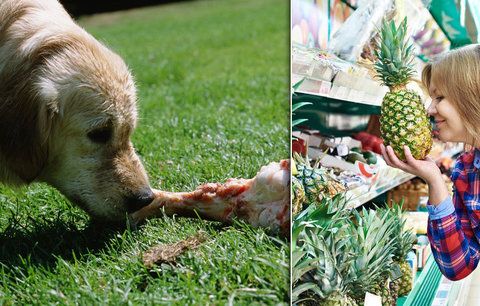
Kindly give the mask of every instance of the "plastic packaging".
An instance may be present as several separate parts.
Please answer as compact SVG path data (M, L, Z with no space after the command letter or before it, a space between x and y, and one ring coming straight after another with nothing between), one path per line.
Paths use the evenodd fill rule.
M383 18L389 14L393 8L393 0L384 0L380 1L376 0L364 0L359 8L352 13L352 14L338 30L333 35L329 45L329 50L340 58L350 62L356 62L360 55L365 45L375 34L380 27Z

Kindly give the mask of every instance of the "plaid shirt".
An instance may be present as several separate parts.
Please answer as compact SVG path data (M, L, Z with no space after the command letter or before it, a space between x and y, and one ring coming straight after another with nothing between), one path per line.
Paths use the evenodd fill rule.
M427 208L429 212L428 235L431 245L432 252L437 263L443 275L452 280L459 280L464 278L472 272L476 267L479 261L480 255L480 174L480 150L475 149L475 151L462 154L457 160L453 171L451 177L454 187L453 200L449 197L437 206L428 205Z

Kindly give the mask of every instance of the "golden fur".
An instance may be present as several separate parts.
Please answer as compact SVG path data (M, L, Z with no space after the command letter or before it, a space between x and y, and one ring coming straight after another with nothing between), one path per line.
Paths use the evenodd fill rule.
M135 86L130 73L121 58L101 44L75 23L56 0L0 0L0 182L17 185L38 181L47 182L58 189L70 199L95 217L112 220L125 218L128 203L140 198L148 202L151 192L146 174L129 140L136 123L136 99ZM92 140L90 133L96 133L107 137L107 141Z

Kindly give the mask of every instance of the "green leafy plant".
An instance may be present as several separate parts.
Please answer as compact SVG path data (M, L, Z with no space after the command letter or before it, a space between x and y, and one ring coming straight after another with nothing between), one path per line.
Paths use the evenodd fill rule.
M344 196L339 196L332 199L323 199L318 206L310 206L299 214L294 220L292 228L292 302L296 304L309 300L335 303L349 299L346 295L348 282L341 275L346 275L353 257L349 250L348 219L351 213L345 209L346 201Z
M310 102L301 102L293 104L292 105L292 116L293 116L295 111L303 106L313 104ZM296 92L299 87L303 82L306 79L304 78L299 81L292 86L292 96L296 95ZM307 119L301 118L303 119L297 119L292 121L292 128L306 121L308 121L308 119ZM292 137L292 139L297 139L294 137Z

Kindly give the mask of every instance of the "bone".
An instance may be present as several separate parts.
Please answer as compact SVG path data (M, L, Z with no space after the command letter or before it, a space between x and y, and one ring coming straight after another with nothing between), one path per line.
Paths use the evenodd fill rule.
M201 185L191 192L173 192L154 190L155 198L152 203L131 215L134 222L138 223L148 218L163 216L165 214L169 216L177 215L188 217L195 217L199 216L205 219L229 223L235 218L243 220L255 227L261 227L272 233L279 233L288 237L290 225L290 167L289 160L283 160L279 162L274 162L262 167L255 177L251 179L229 179L224 183L208 183Z

